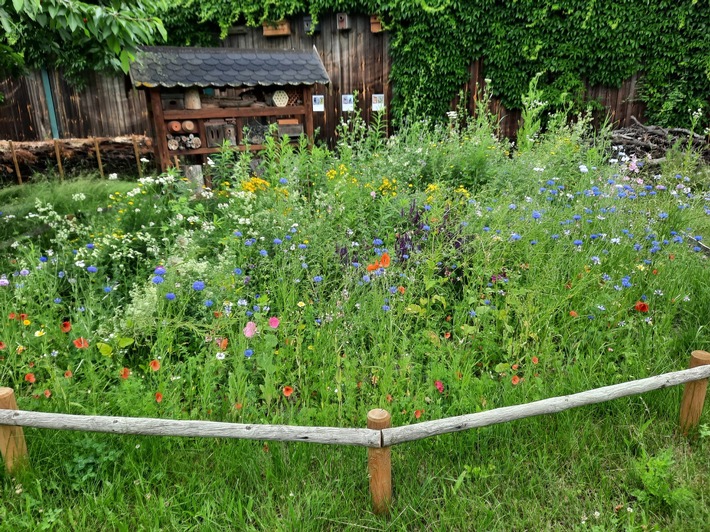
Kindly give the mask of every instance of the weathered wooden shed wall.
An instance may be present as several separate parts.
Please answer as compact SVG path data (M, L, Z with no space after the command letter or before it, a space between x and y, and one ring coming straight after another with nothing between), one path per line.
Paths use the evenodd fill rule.
M385 94L385 105L389 106L392 94L389 78L390 72L390 60L388 52L388 32L372 33L370 27L370 17L365 15L350 15L351 30L339 30L337 26L337 15L324 15L319 24L319 30L310 36L305 29L303 15L290 19L291 36L267 37L263 35L263 29L243 26L233 28L222 44L228 47L266 49L310 49L315 46L320 55L331 81L330 85L315 85L314 94L325 95L325 113L314 113L314 126L320 129L320 138L332 143L337 125L343 115L341 111L341 95L358 92L358 103L364 118L369 121L372 111L371 101L372 94Z

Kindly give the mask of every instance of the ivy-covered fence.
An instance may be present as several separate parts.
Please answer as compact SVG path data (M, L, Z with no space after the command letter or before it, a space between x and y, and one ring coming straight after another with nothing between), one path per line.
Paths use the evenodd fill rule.
M469 67L474 60L484 58L484 77L492 80L492 92L507 110L519 109L530 80L539 72L544 73L539 82L551 106L573 105L578 108L584 105L588 86L621 87L622 83L639 72L638 97L646 106L647 120L658 125L689 126L692 112L710 105L710 10L705 0L519 0L502 2L498 0L288 0L267 3L260 0L181 0L161 15L174 43L203 43L212 41L214 28L219 27L223 35L235 24L258 26L265 22L307 13L316 21L325 14L335 12L380 14L390 36L391 76L394 91L393 112L399 118L409 114L443 116L452 100L470 76ZM707 111L702 126L710 123Z

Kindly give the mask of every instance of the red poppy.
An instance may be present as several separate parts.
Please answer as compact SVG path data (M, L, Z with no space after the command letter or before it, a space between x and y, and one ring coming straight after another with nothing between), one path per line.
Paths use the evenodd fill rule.
M399 285L398 290L400 294L404 294L406 290L404 286L400 286Z
M223 316L222 312L218 311L214 311L213 314L215 318L219 318Z
M155 398L156 402L161 403L163 399L163 394L159 392L158 391L155 395Z
M242 403L236 403L234 406L235 409L240 410L244 407L243 406Z
M61 331L61 332L66 333L70 332L72 328L71 323L68 321L63 321L60 327Z
M34 383L36 380L35 375L32 373L27 373L24 378L25 381L30 383Z
M578 317L578 313L574 311L570 311L569 315L574 318Z
M8 318L11 320L13 320L17 318L17 316L15 312L11 312L10 314L9 312Z
M66 372L65 370L64 377L66 378L70 378L74 375L73 374L71 370L67 370Z
M0 350L5 350L7 348L7 344L1 341L0 342Z
M73 340L73 343L77 349L84 349L89 347L89 343L85 338L81 337L80 338Z
M22 321L27 320L28 318L28 314L24 313L22 313L19 315L19 319Z
M514 375L511 380L512 384L515 385L519 384L520 380L520 378L516 375Z
M414 414L416 419L422 418L421 417L422 415L424 411L425 410L417 409Z
M52 394L50 390L49 389L45 389L47 390L44 390L44 395L46 398L50 398Z
M519 366L517 363L511 366L512 370L517 370Z
M653 269L652 272L653 275L658 275L658 271L657 269Z
M447 331L447 332L444 333L444 335L445 339L449 339L451 337L451 333Z
M649 305L646 303L642 301L638 301L635 305L635 310L640 312L645 313L649 311Z
M123 379L128 379L131 373L129 369L130 368L124 367L121 372L119 376Z
M161 365L159 361L155 359L151 361L149 365L151 370L153 371L157 371L160 369Z
M283 391L283 395L288 398L293 393L294 389L290 386L284 386Z
M539 362L539 360L537 356L533 356L532 359L532 363L534 364L538 364Z

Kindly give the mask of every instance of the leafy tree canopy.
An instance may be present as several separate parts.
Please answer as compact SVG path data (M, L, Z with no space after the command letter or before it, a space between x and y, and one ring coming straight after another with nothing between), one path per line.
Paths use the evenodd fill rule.
M138 46L166 39L166 31L156 13L166 9L165 0L144 1L138 0L0 0L0 75L17 75L27 67L49 67L62 68L66 76L71 82L81 85L85 74L92 71L127 71Z

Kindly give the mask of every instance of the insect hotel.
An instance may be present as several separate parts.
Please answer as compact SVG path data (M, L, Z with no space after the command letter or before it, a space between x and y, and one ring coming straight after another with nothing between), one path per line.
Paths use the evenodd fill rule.
M312 88L315 83L328 84L330 80L315 48L309 51L251 50L227 48L160 47L141 47L131 68L130 75L134 87L146 90L155 136L155 154L162 170L177 163L182 158L199 156L204 164L208 155L230 146L236 149L257 151L263 148L263 141L274 123L278 134L294 138L304 134L313 142L313 119Z

